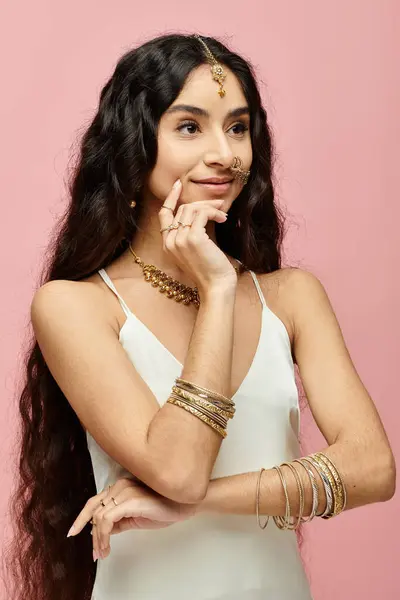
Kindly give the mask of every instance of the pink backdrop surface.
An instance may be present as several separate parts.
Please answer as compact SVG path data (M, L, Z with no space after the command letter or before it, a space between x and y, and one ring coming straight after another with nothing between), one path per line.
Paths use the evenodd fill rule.
M1 65L2 78L1 113L2 122L0 251L1 269L0 354L1 416L0 455L2 474L0 494L1 540L7 531L6 507L11 483L10 454L15 428L15 390L23 340L39 262L53 222L62 211L65 199L65 172L72 144L93 113L101 88L122 52L164 32L199 33L218 36L254 63L277 143L278 199L289 210L291 227L286 241L287 261L313 271L326 286L357 370L378 407L397 459L400 453L400 407L398 390L399 288L399 224L400 76L400 3L392 0L287 1L204 1L190 6L183 0L143 3L94 1L59 3L41 0L31 3L18 1L2 6ZM314 521L306 531L304 555L315 600L399 599L399 494L389 502L358 508L327 522ZM325 442L308 413L301 419L307 453L319 449Z

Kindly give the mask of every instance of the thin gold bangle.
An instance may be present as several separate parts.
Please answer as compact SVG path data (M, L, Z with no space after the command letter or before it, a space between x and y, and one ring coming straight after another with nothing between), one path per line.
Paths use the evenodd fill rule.
M325 461L326 464L331 466L332 474L337 484L340 489L342 496L342 501L343 505L342 508L342 512L345 508L347 503L347 496L345 487L343 479L339 471L336 466L330 458L325 454L321 452L315 453L322 458L321 459Z
M331 514L325 516L326 519L330 519L340 513L343 505L343 498L338 488L335 480L332 474L331 468L326 464L324 460L320 457L315 454L311 455L319 465L322 472L323 471L328 479L331 486L332 491L333 495L333 505L332 509Z
M176 386L172 386L172 391L179 396L186 399L195 401L196 404L203 406L209 410L218 414L226 419L230 419L233 418L233 413L228 412L223 409L216 406L211 402L203 399L199 397L194 394L180 388Z
M294 459L293 463L294 462L299 463L308 474L311 483L313 495L312 502L311 514L307 518L304 516L302 522L305 523L311 522L315 518L318 507L319 499L319 493L318 486L315 475L312 471L307 465L307 463L303 464L302 459Z
M191 388L193 392L201 392L220 400L225 403L229 405L234 406L234 402L229 398L223 395L188 381L181 378L176 378L175 382L177 384L181 383Z
M206 424L211 427L224 438L226 437L227 433L225 430L210 419L201 413L196 409L187 405L183 401L179 400L169 397L167 402L175 405L185 410L198 418Z
M274 521L279 529L286 530L291 528L290 517L290 503L287 488L286 482L282 471L279 466L274 466L273 469L277 470L283 487L286 501L285 516L284 520L281 516L273 516Z
M326 518L332 512L333 502L333 492L329 481L325 474L320 467L317 461L316 462L312 456L308 456L306 457L302 457L302 461L308 462L315 469L321 480L325 491L326 501L326 505L325 509L323 513L315 516Z
M257 483L256 502L256 512L258 524L260 528L264 530L268 524L270 516L269 514L267 517L266 521L263 526L260 521L259 508L259 503L260 487L262 472L266 470L267 469L261 468L258 477Z
M295 530L300 526L304 512L304 487L302 482L300 476L293 465L287 462L285 462L280 465L283 466L287 466L292 472L297 484L299 495L299 514L296 522L293 528Z
M225 429L227 426L227 420L220 416L215 413L213 413L195 402L191 400L188 400L178 395L171 391L170 397L175 398L177 400L179 400L187 405L192 407L197 410L208 418L215 422L217 424Z

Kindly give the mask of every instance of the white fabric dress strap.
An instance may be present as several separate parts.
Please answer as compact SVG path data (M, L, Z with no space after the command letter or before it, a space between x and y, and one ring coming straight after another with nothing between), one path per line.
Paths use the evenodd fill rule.
M251 270L248 271L250 272L257 290L260 300L263 306L266 306L266 302L257 277L255 273Z
M98 272L108 287L114 292L117 297L126 316L132 315L131 314L131 312L125 301L124 301L122 297L118 292L114 284L111 279L108 275L105 269L100 269Z

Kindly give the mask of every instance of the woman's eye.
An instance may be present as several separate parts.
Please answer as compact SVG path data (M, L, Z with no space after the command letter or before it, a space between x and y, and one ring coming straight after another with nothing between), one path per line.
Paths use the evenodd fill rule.
M190 121L183 123L177 127L178 132L183 132L186 128L188 134L191 135L196 132L199 128L196 122ZM249 129L247 125L240 122L233 125L230 129L240 128L234 132L236 136L237 135L242 136Z

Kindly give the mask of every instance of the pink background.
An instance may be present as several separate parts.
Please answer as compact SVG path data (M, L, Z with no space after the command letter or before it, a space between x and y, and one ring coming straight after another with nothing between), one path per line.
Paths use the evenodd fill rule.
M94 112L100 90L119 56L128 48L164 32L200 33L219 36L255 64L264 101L274 129L279 155L277 172L279 197L290 213L291 226L287 240L288 261L313 271L324 283L340 322L356 368L377 405L397 458L400 450L398 377L399 301L399 247L398 238L400 170L398 166L400 138L399 108L400 104L400 4L394 0L285 1L203 2L190 5L182 0L143 3L94 1L53 3L40 0L29 3L15 0L2 8L1 62L2 84L1 104L2 130L1 158L2 212L0 223L2 306L0 317L1 445L0 536L5 535L7 520L5 514L12 474L8 463L16 413L13 401L22 341L39 261L53 221L61 212L65 198L64 178L71 145ZM389 502L358 508L328 522L315 521L308 527L305 557L315 600L400 598L400 583L396 568L399 558L399 494ZM309 416L303 417L303 433L308 453L323 446L324 440Z

